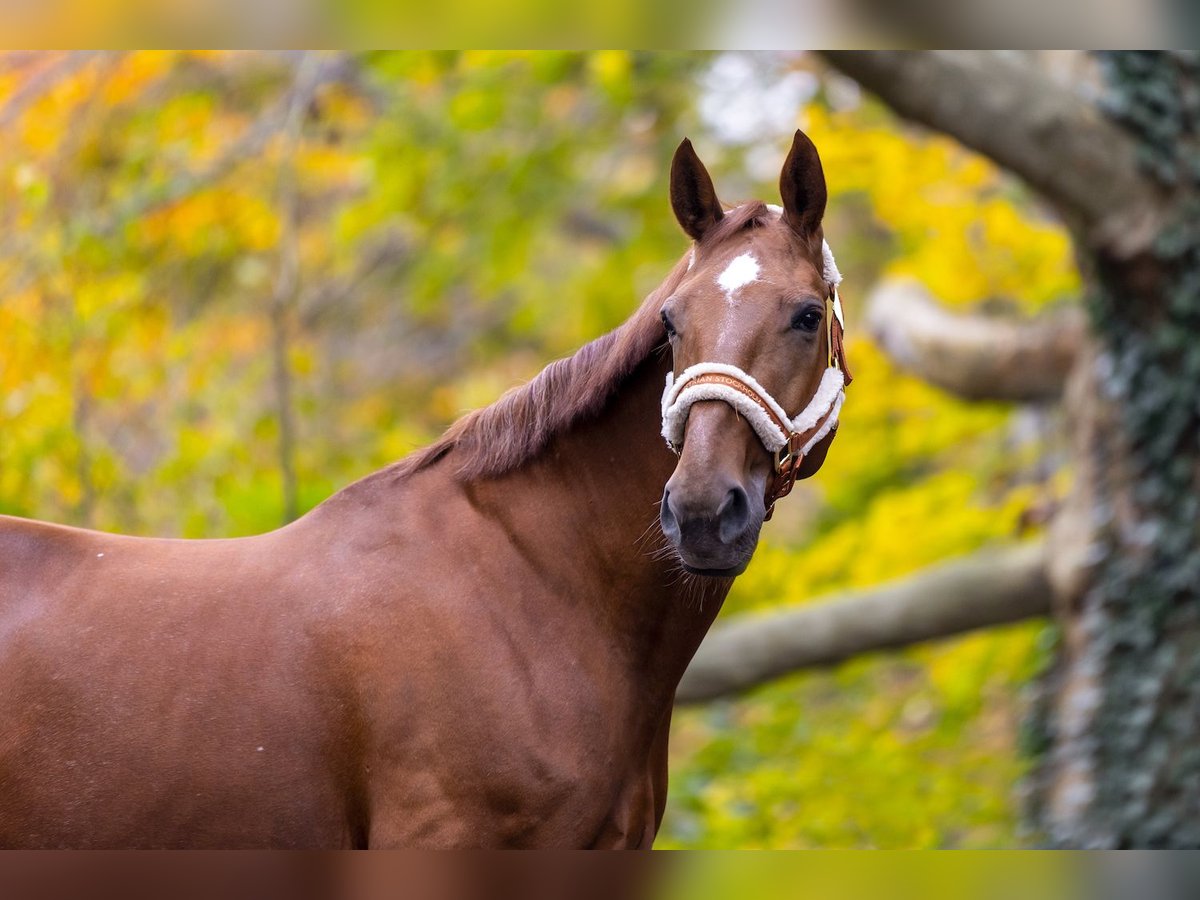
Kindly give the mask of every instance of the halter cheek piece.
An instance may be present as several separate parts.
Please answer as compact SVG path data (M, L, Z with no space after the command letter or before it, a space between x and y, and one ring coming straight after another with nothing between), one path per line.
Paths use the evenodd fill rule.
M844 388L853 380L846 366L844 346L844 320L837 288L841 278L826 243L825 250L825 277L829 288L825 313L827 329L828 364L816 391L807 406L794 417L789 417L782 407L754 377L735 365L705 361L689 367L676 378L672 372L668 374L662 400L662 435L675 453L681 452L688 414L693 403L705 400L719 400L727 403L746 419L774 460L774 474L765 497L767 520L771 517L775 502L791 492L805 456L826 437L837 432L838 417L845 398Z

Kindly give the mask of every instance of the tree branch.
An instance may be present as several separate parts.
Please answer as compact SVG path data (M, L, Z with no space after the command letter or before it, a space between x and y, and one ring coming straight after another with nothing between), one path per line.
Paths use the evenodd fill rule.
M1143 249L1152 238L1162 198L1151 182L1140 174L1133 139L1082 98L1031 69L990 51L825 51L822 55L829 63L877 95L900 115L949 135L1020 176L1052 202L1087 239L1104 244L1121 257Z
M867 325L874 339L895 363L928 382L967 399L1033 402L1057 399L1085 340L1086 322L1082 310L1072 307L1032 319L1011 321L990 315L954 313L940 306L921 283L909 280L885 280L873 289L867 303Z
M1050 611L1051 590L1044 571L1044 549L1040 542L1007 549L988 551L925 570L909 578L868 590L848 593L820 603L760 616L746 616L710 633L690 665L677 692L676 703L696 703L739 692L800 669L830 666L864 653L897 648L928 640L943 638L969 631L1045 615Z

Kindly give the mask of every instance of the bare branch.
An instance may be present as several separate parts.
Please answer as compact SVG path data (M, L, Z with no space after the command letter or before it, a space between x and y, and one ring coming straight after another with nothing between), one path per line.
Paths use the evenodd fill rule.
M1057 399L1085 340L1086 322L1081 309L1070 307L1032 319L1010 321L996 316L956 313L939 306L922 284L909 280L886 280L873 289L867 304L867 326L878 344L896 364L929 382L966 399L1033 402Z
M733 694L801 669L830 666L864 653L891 649L1048 614L1051 606L1051 589L1046 577L1043 545L1037 543L1001 550L993 550L931 568L904 580L864 591L847 593L819 603L760 616L746 616L712 632L699 649L678 689L676 703L695 703Z
M877 95L901 115L949 135L1022 177L1060 210L1068 221L1090 240L1105 244L1119 256L1132 255L1149 241L1163 201L1156 188L1139 172L1133 138L1106 119L1088 102L1034 70L990 51L829 51L822 54L827 61Z

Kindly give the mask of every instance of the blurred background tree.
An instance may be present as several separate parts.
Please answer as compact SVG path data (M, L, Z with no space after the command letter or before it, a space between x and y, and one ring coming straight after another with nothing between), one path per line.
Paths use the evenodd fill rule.
M433 438L450 422L622 320L687 248L665 202L668 159L682 135L694 138L725 200L775 197L779 159L795 126L803 127L820 147L832 193L826 231L844 272L855 383L836 450L820 475L780 509L724 614L741 627L715 633L682 691L694 704L676 716L671 798L660 846L989 847L1039 839L1020 827L1015 786L1050 733L1018 749L1024 689L1052 655L1059 632L1041 622L1051 594L1041 543L1008 547L1054 519L1081 459L1057 400L1086 343L1071 236L1079 217L1011 158L1023 182L949 138L913 129L813 55L613 53L254 53L4 54L0 70L0 512L134 533L218 537L265 531L310 508L333 491ZM988 61L1084 103L1103 83L1080 57L1019 55ZM954 78L926 94L971 107L980 85ZM1093 326L1129 320L1093 289ZM861 654L997 624L1005 626L883 655ZM1140 124L1149 146L1175 146L1149 119ZM832 62L887 96L878 81L839 58ZM941 122L917 116L987 153L989 149ZM984 131L1004 132L993 108L983 109ZM1145 101L1132 93L1122 114L1135 121ZM914 580L880 592L879 582L911 574Z
M967 396L1019 400L1064 391L1072 484L1062 506L1052 516L1047 567L1061 640L1033 718L1029 746L1038 763L1030 792L1032 819L1055 845L1098 848L1200 846L1200 655L1200 405L1200 208L1200 54L1151 51L1066 56L1070 66L1037 71L1011 55L948 53L830 53L827 58L906 116L955 137L1016 173L1035 189L1070 229L1085 283L1086 333L1062 316L1001 330L989 344L976 339L993 324L988 320L952 324L922 296L891 289L876 297L876 333L905 366ZM1031 358L1015 351L1032 334L1054 334L1053 344Z

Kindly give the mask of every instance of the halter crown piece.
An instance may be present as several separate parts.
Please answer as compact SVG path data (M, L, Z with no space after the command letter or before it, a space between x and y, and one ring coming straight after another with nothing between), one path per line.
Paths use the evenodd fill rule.
M815 393L805 408L792 418L753 376L735 365L712 362L701 362L689 367L676 378L673 372L668 374L662 400L662 434L670 448L677 453L681 450L689 412L692 405L702 400L718 400L727 403L742 415L774 458L775 475L766 493L766 518L770 518L776 501L791 491L804 458L822 440L836 432L839 414L845 399L845 387L853 380L846 366L843 340L844 320L838 289L842 278L828 243L823 243L823 275L828 287L825 318L827 325L828 364Z

